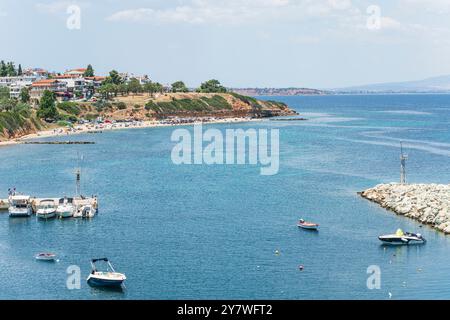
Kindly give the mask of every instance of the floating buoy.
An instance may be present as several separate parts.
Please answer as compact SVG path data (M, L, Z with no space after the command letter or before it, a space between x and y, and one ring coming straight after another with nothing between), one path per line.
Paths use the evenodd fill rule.
M422 271L422 268L418 268L417 271L420 272Z
M279 250L275 250L275 255L279 255L280 254Z
M299 265L299 267L298 267L300 271L303 271L304 270L304 266L303 265Z

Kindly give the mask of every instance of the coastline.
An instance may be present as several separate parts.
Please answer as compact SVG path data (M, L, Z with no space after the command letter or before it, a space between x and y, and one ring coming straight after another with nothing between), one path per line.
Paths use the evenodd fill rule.
M265 120L262 118L222 118L224 119L219 119L196 121L185 123L180 122L166 123L159 121L138 121L130 123L107 124L102 126L90 124L80 124L75 126L76 129L70 129L66 127L59 127L51 129L41 130L35 133L25 135L21 137L3 141L0 141L0 147L16 145L20 144L25 141L33 139L77 135L91 133L101 133L105 131L132 129L177 126L188 126L200 123L205 124L219 124L234 123L255 122L259 122Z

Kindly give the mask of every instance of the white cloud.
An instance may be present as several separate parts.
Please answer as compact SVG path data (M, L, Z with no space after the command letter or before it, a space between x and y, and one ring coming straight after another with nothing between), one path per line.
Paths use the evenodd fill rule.
M446 14L450 13L450 0L401 0L401 5L406 9L410 9L423 11L436 14Z
M177 23L200 24L243 24L257 21L264 22L272 22L277 19L280 21L296 21L311 17L327 17L340 15L344 18L349 15L359 12L352 4L350 0L233 0L193 0L186 4L164 9L152 8L141 8L118 11L107 18L108 21L122 21L148 23Z
M403 25L398 21L390 17L383 17L382 15L381 20L381 29L388 30L401 30L403 27Z

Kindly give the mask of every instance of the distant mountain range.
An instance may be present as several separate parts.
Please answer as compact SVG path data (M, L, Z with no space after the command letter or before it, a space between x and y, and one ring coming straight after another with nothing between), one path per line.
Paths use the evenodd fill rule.
M397 82L373 84L334 89L330 90L335 93L440 93L438 92L445 93L450 92L450 75L441 76L415 81Z
M330 92L322 90L306 88L231 88L230 91L243 95L250 96L286 96L307 95L322 95L329 94Z

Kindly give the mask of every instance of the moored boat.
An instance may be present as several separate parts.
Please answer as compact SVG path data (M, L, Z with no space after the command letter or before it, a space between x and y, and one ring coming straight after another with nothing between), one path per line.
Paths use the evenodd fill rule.
M56 213L57 217L62 218L66 218L74 216L75 208L73 204L73 198L62 198L59 200L59 204L56 210Z
M95 215L96 211L92 205L84 205L77 209L73 216L73 217L78 218L93 218Z
M41 200L38 206L37 207L36 216L41 219L50 219L55 217L56 215L56 210L57 208L55 204L55 201L51 199L44 199L46 200Z
M382 235L378 237L380 241L381 241L385 244L394 245L401 245L418 244L422 244L426 242L426 240L420 233L414 234L416 233L404 232L400 229L399 228L395 234Z
M92 259L91 262L92 271L91 272L87 279L88 284L93 286L112 287L121 287L122 283L126 280L125 274L119 273L115 271L110 261L106 258L101 258L99 259ZM98 261L105 262L107 266L107 271L98 271L96 265Z
M31 203L30 196L24 195L11 195L9 198L9 206L8 210L10 218L11 217L28 217L32 215L32 208Z
M37 260L44 261L55 261L56 257L56 255L52 253L40 253L35 256L36 261Z
M319 226L320 225L315 223L304 221L306 220L300 219L298 223L298 227L301 228L309 230L318 230Z

